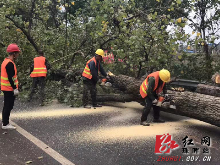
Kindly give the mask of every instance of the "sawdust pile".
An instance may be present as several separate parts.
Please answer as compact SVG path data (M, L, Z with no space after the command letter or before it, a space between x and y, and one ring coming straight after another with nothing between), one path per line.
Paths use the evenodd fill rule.
M160 135L170 133L168 134L173 134L179 131L177 130L179 129L175 129L175 127L171 127L169 122L165 124L152 124L151 126L147 127L139 125L123 126L109 127L105 127L92 130L88 131L81 132L81 133L77 135L80 137L81 141L103 142L121 141L128 140L142 139L151 138L155 138L156 135Z
M69 108L67 109L51 109L43 110L27 111L12 113L11 115L12 119L15 118L29 119L38 118L54 118L70 116L80 116L96 114L103 113L109 113L114 111L113 109L105 108L93 109L75 108Z

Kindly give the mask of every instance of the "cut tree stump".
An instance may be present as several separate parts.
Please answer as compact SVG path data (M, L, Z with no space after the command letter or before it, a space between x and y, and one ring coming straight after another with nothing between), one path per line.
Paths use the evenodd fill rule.
M218 84L219 86L220 82L220 72L219 74L218 72L214 74L211 79L214 84Z

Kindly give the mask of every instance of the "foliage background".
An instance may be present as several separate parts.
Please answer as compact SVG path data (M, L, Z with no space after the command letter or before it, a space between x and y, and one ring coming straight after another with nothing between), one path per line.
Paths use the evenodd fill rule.
M8 44L13 43L17 43L23 52L16 63L19 71L19 78L23 93L23 97L26 98L31 85L31 80L29 76L29 68L39 49L43 49L46 57L52 66L52 71L49 72L47 83L47 98L57 98L62 102L66 102L72 105L81 105L81 96L82 83L79 75L74 84L54 80L49 73L61 70L67 70L70 72L83 68L87 60L91 58L97 48L101 48L109 52L113 52L115 59L114 63L104 65L105 70L109 70L116 74L123 74L139 78L143 75L159 69L165 68L171 71L172 76L203 81L209 81L211 76L214 72L219 71L219 54L212 53L214 46L208 48L208 43L214 43L219 37L218 27L219 23L219 0L199 0L201 1L187 0L113 0L109 1L105 0L77 0L73 1L67 0L2 0L0 3L0 60L2 61L7 55L5 50ZM185 33L184 28L187 24L192 27L194 34L190 35ZM187 48L196 48L196 52L192 53L186 53ZM205 16L208 10L216 11L210 16ZM195 16L194 20L190 19L189 12L194 12ZM172 26L172 33L167 30L168 26ZM125 62L119 62L118 59L122 59ZM183 44L185 48L180 49ZM192 39L192 35L197 35Z

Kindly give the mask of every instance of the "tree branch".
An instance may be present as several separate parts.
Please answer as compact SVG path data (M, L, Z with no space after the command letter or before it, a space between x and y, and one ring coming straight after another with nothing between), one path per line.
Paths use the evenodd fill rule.
M16 21L11 18L9 18L11 17L6 15L5 17L14 23L14 24L17 28L21 29L21 30L25 36L26 36L29 41L34 47L37 52L38 52L38 47L32 38L24 28L19 25Z
M33 0L32 3L32 5L29 15L30 16L29 19L28 34L29 36L30 34L30 33L33 21L32 20L33 15L35 6L35 0Z
M116 36L111 38L110 38L102 43L101 45L100 43L100 48L103 49L103 46L107 43L118 38L118 36Z
M0 42L0 44L2 47L6 47L6 45L4 45L4 44Z

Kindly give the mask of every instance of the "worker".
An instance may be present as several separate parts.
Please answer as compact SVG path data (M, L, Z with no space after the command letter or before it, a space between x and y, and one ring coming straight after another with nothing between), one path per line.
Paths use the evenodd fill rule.
M166 93L165 83L170 81L170 73L168 70L162 69L162 70L154 72L147 76L147 77L142 83L140 87L140 93L143 99L144 97L145 101L145 107L142 114L141 121L141 125L145 126L149 126L151 125L147 122L147 118L151 108L153 105L154 114L154 118L153 122L160 123L166 122L160 119L159 120L160 114L160 108L163 98L161 101L161 97L168 97Z
M5 58L1 65L1 91L3 91L4 95L4 104L2 114L2 129L16 129L16 127L10 124L9 121L10 114L12 109L13 109L15 98L19 93L18 88L17 69L15 64L14 61L18 58L20 51L18 45L14 44L9 44L7 48L7 53L9 54L7 58Z
M45 79L47 75L47 71L50 69L50 65L49 63L44 56L44 52L41 50L38 51L39 55L39 56L34 58L34 62L31 67L30 70L30 77L34 78L33 79L33 81L31 91L28 98L28 101L31 101L34 93L35 93L36 89L39 84L40 88L40 105L43 106L44 104L44 99L45 95L44 93L45 83Z
M101 64L102 58L103 56L104 58L104 51L101 49L97 49L95 53L95 56L87 62L84 70L82 74L83 78L83 100L82 98L84 108L91 108L90 104L89 106L88 103L88 92L89 90L91 95L92 101L93 108L94 107L102 107L101 105L97 104L96 97L96 85L99 79L98 72L99 70L103 76L108 78L108 77Z

